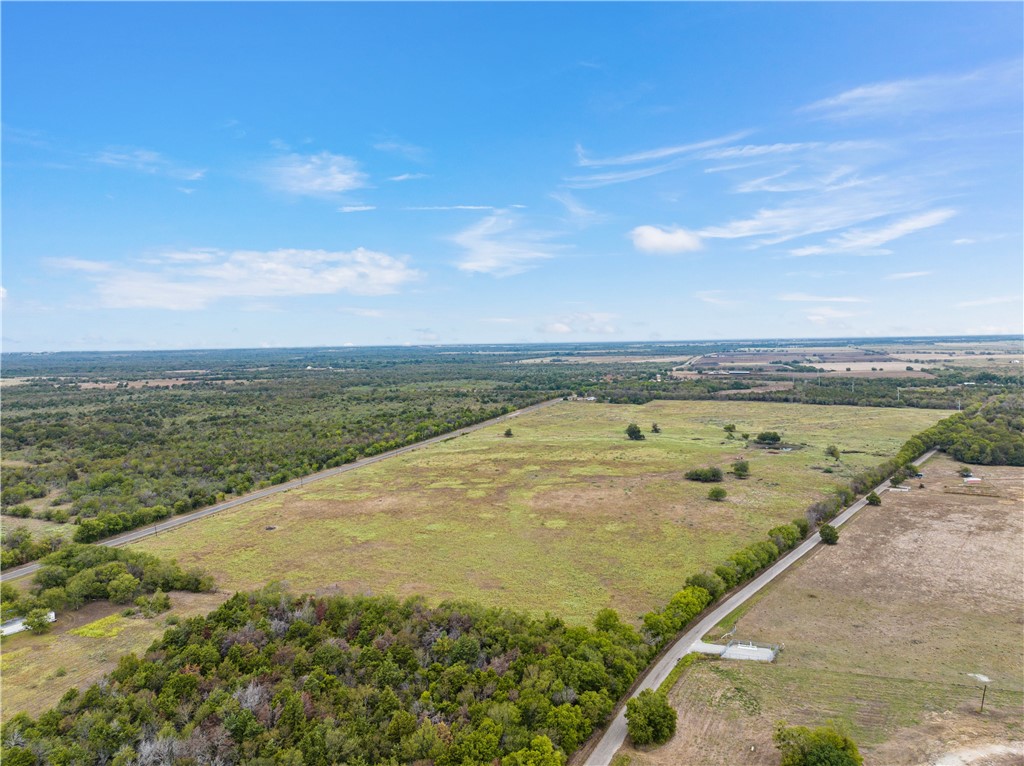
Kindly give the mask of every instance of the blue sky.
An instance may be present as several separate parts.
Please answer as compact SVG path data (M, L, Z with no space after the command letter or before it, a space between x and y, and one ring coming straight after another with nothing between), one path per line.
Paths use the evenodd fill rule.
M3 350L116 349L1022 333L1022 105L1023 7L1020 3L536 4L7 3L2 6Z

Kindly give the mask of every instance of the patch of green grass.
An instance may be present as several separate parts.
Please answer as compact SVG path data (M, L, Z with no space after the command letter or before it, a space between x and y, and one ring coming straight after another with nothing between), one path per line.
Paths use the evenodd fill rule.
M828 445L893 455L906 439L946 415L941 411L810 406L752 402L663 402L632 407L565 402L514 420L515 439L503 438L505 423L383 461L310 486L224 512L137 544L139 548L208 569L224 588L248 589L281 579L298 591L332 590L473 599L487 605L554 613L572 623L588 623L600 608L611 606L629 620L665 603L690 574L717 563L779 523L789 522L836 482L815 469ZM709 503L706 486L682 479L690 468L715 464L726 469L739 458L750 461L751 477L743 481L727 475L728 500ZM725 423L735 423L739 431L779 430L787 440L811 445L803 450L774 454L722 438ZM629 422L658 422L662 432L631 443L623 433ZM870 454L857 454L844 463L852 472L881 461Z
M118 635L130 624L128 619L119 614L115 614L99 619L81 627L68 631L73 635L92 638L112 638Z

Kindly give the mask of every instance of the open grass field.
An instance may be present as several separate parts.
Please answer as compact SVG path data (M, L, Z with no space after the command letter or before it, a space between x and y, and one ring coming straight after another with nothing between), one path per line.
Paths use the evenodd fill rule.
M295 590L424 594L432 599L471 598L488 605L554 613L573 623L589 622L598 609L611 605L629 620L665 602L690 575L798 515L839 478L894 453L905 439L948 414L937 410L846 408L764 403L660 402L631 406L568 402L512 420L513 438L503 437L505 425L488 428L334 478L222 513L137 544L138 548L210 570L221 588L249 589L279 579ZM751 476L747 481L726 477L727 501L707 501L708 485L685 481L682 474L694 467L729 464L739 458L750 460ZM735 423L738 433L779 430L787 442L807 446L775 454L725 437L724 424ZM663 428L640 443L627 440L623 431L629 422ZM832 475L821 470L832 462L822 452L832 443L849 452Z
M819 548L768 590L753 606L714 629L707 638L715 639L735 622L736 638L785 644L776 664L704 661L687 671L670 696L680 715L678 735L664 747L644 754L626 748L633 766L660 764L777 764L778 755L769 739L775 720L816 727L832 719L842 723L858 743L867 764L933 764L941 755L961 748L1011 744L1024 739L1024 646L1021 639L1024 622L1024 521L1020 512L1024 494L1024 468L976 467L987 494L963 495L956 463L940 454L924 465L924 489L884 494L882 507L868 507L843 528L838 546ZM991 678L983 714L978 713L982 687L966 673L981 673ZM1022 763L1024 744L1017 755L995 763Z
M75 687L82 691L115 668L120 657L128 653L142 654L168 627L167 618L173 615L181 619L208 613L222 603L229 594L222 593L202 594L175 592L171 596L172 610L152 618L120 616L122 608L106 602L95 602L78 611L60 614L50 633L39 636L25 632L4 638L0 658L0 678L2 682L2 703L0 716L4 722L21 711L36 716L56 704L68 689Z

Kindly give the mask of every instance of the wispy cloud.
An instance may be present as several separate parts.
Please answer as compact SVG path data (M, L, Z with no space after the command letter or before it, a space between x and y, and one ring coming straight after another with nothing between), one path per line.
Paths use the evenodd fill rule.
M569 192L567 191L553 193L548 196L564 206L572 223L578 226L587 226L598 222L604 217L592 209L588 208Z
M884 279L889 281L898 280L902 280L918 278L930 275L933 273L929 271L917 271L913 272L903 272L890 274L884 277Z
M841 252L852 253L859 251L867 251L863 254L884 254L890 251L877 251L881 245L921 230L939 225L956 215L956 211L951 209L939 209L903 218L883 227L871 230L855 229L843 233L837 237L832 238L824 245L803 247L790 251L793 256L807 256Z
M402 182L421 179L429 177L428 174L422 173L405 173L395 176L389 177L388 180L394 182Z
M576 148L577 160L577 165L581 167L601 167L637 164L659 160L684 154L691 154L701 150L738 140L749 134L749 130L699 142L664 147L628 154L602 158L589 158L582 146L577 144Z
M263 176L266 183L273 188L288 193L303 196L328 196L345 192L364 187L368 180L367 175L360 170L357 162L352 158L324 151L317 154L307 155L292 153L276 159L265 165L263 169Z
M858 315L853 312L841 310L826 306L812 308L805 317L807 321L816 324L825 324L837 320L846 319Z
M726 293L721 290L705 290L694 293L695 297L702 302L721 307L734 307L740 305L738 301L732 300L725 297Z
M204 177L206 170L184 166L167 158L158 152L146 149L127 147L107 148L89 157L92 162L110 167L132 170L138 172L169 177L179 180L196 181Z
M789 293L778 297L779 301L794 302L840 303L861 303L868 302L867 298L851 296L822 296L810 295L802 293Z
M421 274L401 259L360 248L349 252L290 249L267 251L225 251L213 249L166 253L133 266L63 258L58 264L63 268L81 271L93 282L101 305L108 308L153 308L179 310L198 310L225 298L264 298L321 295L340 293L375 296L397 292L404 285L419 278Z
M563 335L574 334L607 335L617 334L620 330L613 322L618 318L617 314L602 312L579 312L561 316L546 322L537 328L539 332L546 334Z
M702 246L701 237L693 232L677 227L664 228L648 225L642 225L634 228L629 234L636 249L645 252L657 254L674 254L699 250Z
M976 240L969 238L958 238L954 240L952 244L959 246L974 244Z
M1020 59L963 73L886 81L859 86L802 107L799 111L830 120L867 119L885 117L904 117L910 115L972 109L999 101L1019 101L1022 63Z
M887 200L880 197L865 196L860 199L847 196L840 200L802 199L774 208L762 208L750 217L735 220L723 225L707 227L697 232L700 237L729 239L753 237L763 237L759 244L776 244L800 237L840 229L886 215L892 208L887 209Z
M498 211L457 234L451 239L465 251L456 265L462 271L491 274L500 277L517 274L536 266L537 262L555 257L564 247L550 243L554 233L524 228L517 215L503 211Z
M1022 301L1022 296L995 296L961 302L956 304L956 308L964 308L986 306L1017 302Z
M376 206L370 205L346 205L338 208L339 212L346 213L351 213L371 211L376 209Z
M377 142L373 146L374 149L387 153L396 154L416 162L422 162L426 157L427 152L424 148L409 142L397 139L388 139Z

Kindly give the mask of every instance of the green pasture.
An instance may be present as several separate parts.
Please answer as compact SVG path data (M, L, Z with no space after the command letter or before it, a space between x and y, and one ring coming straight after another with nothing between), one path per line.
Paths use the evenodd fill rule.
M486 604L556 614L573 623L589 622L598 609L611 605L629 620L665 602L689 576L761 536L771 527L803 514L806 506L853 473L893 455L907 438L949 414L942 411L717 401L657 402L636 406L567 402L351 472L218 514L137 544L139 548L209 570L222 588L249 589L279 579L298 591L343 591L474 599ZM690 468L717 465L726 470L738 458L750 462L750 479L725 478L728 499L720 504L707 500L708 485L682 479ZM778 430L792 450L768 452L738 438L766 430ZM647 434L644 441L630 442L623 431L633 421ZM823 455L830 443L844 451L840 464ZM728 439L722 426L735 423L737 439ZM662 433L649 433L655 421Z

